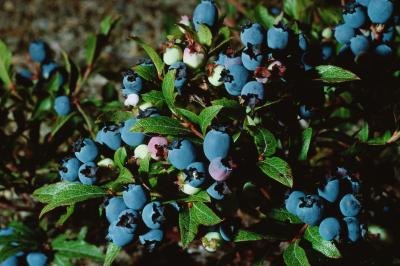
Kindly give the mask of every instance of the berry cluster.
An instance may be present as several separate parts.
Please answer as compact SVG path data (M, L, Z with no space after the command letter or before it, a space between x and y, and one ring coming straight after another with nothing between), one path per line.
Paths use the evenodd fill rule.
M26 264L29 266L45 266L47 262L48 258L44 253L38 251L36 252L31 252L27 254L20 252L6 259L2 262L1 261L0 266L18 266L19 264L19 257L22 257L26 255ZM0 236L10 236L14 233L12 228L2 228L4 229L0 229Z
M346 170L342 168L338 168L336 175L332 176L327 176L325 182L318 187L318 194L307 194L302 191L295 190L290 193L285 202L286 209L292 214L296 215L306 224L314 226L319 225L319 232L322 238L328 241L346 239L352 242L357 242L365 233L365 226L361 224L358 217L361 213L362 205L358 198L360 191L360 182L351 178L348 174Z
M392 48L390 44L394 40L395 34L395 27L398 23L398 15L396 15L396 7L394 1L388 0L358 0L354 2L350 2L344 7L343 16L344 23L335 28L335 37L338 42L343 45L340 52L343 53L350 50L356 57L370 52L381 57L389 57L392 53Z

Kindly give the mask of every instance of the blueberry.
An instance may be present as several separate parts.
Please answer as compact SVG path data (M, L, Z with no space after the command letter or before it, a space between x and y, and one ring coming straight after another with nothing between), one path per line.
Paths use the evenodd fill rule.
M378 45L375 49L375 54L376 54L383 57L387 57L391 55L392 53L393 52L391 47L385 44L382 44Z
M387 0L370 0L370 1L368 5L367 12L370 19L373 23L377 23L382 24L386 23L392 15L392 14L394 10L394 5L391 1Z
M300 33L298 36L299 42L299 48L303 51L307 51L309 47L309 42L307 38L304 33Z
M91 139L87 138L83 139L84 138L80 138L74 143L73 148L74 154L82 163L94 161L98 155L98 149L95 143Z
M41 66L41 74L44 79L49 79L53 73L55 73L59 67L59 65L57 63L53 62L49 62L44 64Z
M143 208L142 215L142 219L144 223L148 228L153 229L159 229L166 220L165 211L164 207L161 203L157 201L154 201L149 203Z
M223 244L223 241L221 236L219 232L208 232L202 239L202 244L205 249L206 250L210 252L214 252L220 248Z
M66 180L70 182L72 182L78 179L78 171L81 164L78 159L70 157L67 157L63 159L59 168L59 173L60 177L62 180Z
M361 237L361 233L360 226L358 219L354 217L344 217L343 220L345 221L347 228L347 236L349 240L353 242L357 242Z
M312 60L313 54L310 52L306 52L302 54L301 58L301 62L303 65L305 71L309 71L313 69L314 67L313 58Z
M260 45L264 42L265 36L265 31L261 25L257 23L252 24L250 23L241 27L241 31L240 36L241 41L245 46L252 45Z
M357 3L365 7L367 7L370 1L371 0L356 0L356 4Z
M206 182L207 178L207 173L208 175L206 168L202 162L194 162L190 164L189 164L184 171L185 177L185 182L186 182L191 186L196 188L200 187Z
M18 266L18 260L17 256L14 255L14 256L9 257L4 260L5 261L0 262L0 266Z
M117 225L117 221L116 221L110 225L108 231L107 239L108 239L116 245L120 247L121 247L125 246L133 241L135 234L130 229L125 227L121 224L122 225Z
M233 55L227 55L225 59L224 64L223 64L225 68L228 68L234 65L242 65L242 61L241 56L236 56L232 54Z
M195 148L192 143L188 140L184 139L176 139L178 140L174 140L168 148L168 159L171 164L176 168L180 170L184 169L185 168L190 164L196 160L196 152Z
M79 167L78 177L82 184L89 185L93 185L97 180L97 173L98 169L97 165L93 162L86 162Z
M296 215L297 206L298 206L300 199L300 198L305 197L305 194L303 192L299 191L294 191L292 192L291 192L285 202L285 206L288 211L292 214Z
M238 230L238 226L237 225L234 221L230 220L225 220L227 221L222 222L219 227L219 232L223 240L228 242L233 241L236 235Z
M262 83L255 81L251 81L247 83L246 83L241 92L241 96L248 104L248 105L253 107L258 103L264 100L264 87Z
M124 230L132 234L133 234L137 231L138 225L140 221L140 215L136 210L130 209L126 209L122 211L121 211L118 216L116 220L116 226L119 226L124 228Z
M305 119L305 120L309 119L313 116L313 112L312 111L309 107L305 105L301 105L299 109L299 114L300 118Z
M0 236L11 236L13 233L13 228L9 227L5 228L1 228L0 231Z
M309 225L316 225L322 220L324 212L325 207L324 206L323 200L317 195L307 195L307 196L300 198L299 204L298 205L296 209L296 213L299 218L305 223Z
M224 182L215 182L206 189L208 190L206 190L209 196L217 200L221 200L227 195L231 193L226 183Z
M47 262L48 258L46 255L40 252L30 252L32 253L28 253L26 257L26 261L28 265L29 266L45 266Z
M126 144L130 146L135 147L143 143L145 139L145 135L143 133L139 132L131 132L132 127L139 121L139 119L133 118L126 120L120 130L121 136L122 141L126 143Z
M122 93L125 97L126 96L133 93L138 93L142 90L143 82L141 78L135 73L131 70L129 70L123 73L122 89Z
M123 194L122 194L125 205L129 208L136 210L140 210L145 206L149 199L149 197L148 193L143 186L140 185L130 184L124 192L123 190Z
M360 193L361 189L361 186L360 181L352 178L348 175L344 176L343 179L347 182L350 187L350 189L351 193L356 194Z
M110 223L114 222L118 218L119 214L127 208L122 197L112 197L105 202L105 212L107 219Z
M273 16L277 16L282 12L280 8L276 7L272 7L270 10L270 11Z
M20 70L19 70L17 74L20 77L26 80L31 80L33 78L33 74L29 69L25 68L24 68Z
M222 71L221 76L224 83L225 88L229 94L233 96L237 96L241 94L240 93L243 87L246 83L248 79L250 74L249 72L244 66L235 64L228 67Z
M182 94L182 90L187 80L187 68L186 64L180 61L178 62L176 62L169 67L169 70L176 70L175 80L174 85L179 94Z
M218 11L216 5L215 5L213 0L202 0L200 4L197 5L193 13L193 23L195 27L195 30L198 31L199 27L200 24L204 24L212 28L215 24L217 20L218 16Z
M340 235L341 229L340 223L339 222L336 218L332 217L327 217L329 218L326 218L320 223L319 228L319 233L321 237L325 240L330 241L334 239L338 239Z
M370 46L369 40L365 36L361 35L357 35L356 37L351 38L350 43L350 48L353 53L353 54L357 56L367 52Z
M212 160L215 158L220 157L224 158L228 155L230 148L231 142L232 142L231 138L228 133L227 133L223 130L215 129L211 129L205 136L203 144L203 149L204 153L208 160Z
M340 191L340 183L338 179L334 178L328 177L325 183L318 188L318 195L328 201L332 203L336 201L338 199Z
M273 26L274 27L269 28L267 34L267 41L268 47L272 49L281 50L285 49L288 45L289 41L289 32L285 29L286 28Z
M340 201L339 205L341 213L345 216L349 216L352 217L356 216L360 213L361 209L361 204L356 198L353 194L346 194Z
M54 105L54 109L59 116L64 116L68 115L71 111L71 109L70 100L68 96L59 96L55 98Z
M321 44L321 56L324 61L328 60L332 57L335 52L335 50L334 45L330 42L325 42Z
M210 176L215 180L218 181L225 181L230 175L232 171L232 169L229 163L226 159L224 159L221 157L217 157L210 161L209 168L208 168Z
M360 6L356 4L352 3L348 3L345 7L345 9L343 15L344 22L349 26L356 29L360 27L365 23L366 19L366 15L363 8Z
M168 140L164 137L152 137L149 141L148 145L148 149L150 153L152 158L156 160L160 160L166 158L167 158L168 152L168 148L167 150L168 144Z
M48 56L48 49L46 45L43 41L34 41L30 43L29 48L29 54L32 60L33 61L39 63L43 63L41 62L45 61Z
M145 246L148 251L151 252L155 250L161 243L163 239L164 235L163 231L158 229L154 229L147 232L148 233L139 236L139 240L141 244Z
M395 36L395 28L392 26L391 26L386 29L385 30L382 34L382 42L386 43L389 42L393 41L393 40Z
M103 132L100 136L101 143L109 148L113 150L117 150L121 145L121 138L120 127L116 125L109 125L102 128L101 131L103 131Z
M340 25L335 28L335 32L334 35L337 41L341 44L346 44L350 42L351 38L353 38L355 35L355 30L351 27L346 24L341 24L343 25Z
M263 59L263 55L259 47L254 46L250 44L243 50L243 51L241 56L243 65L248 70L252 71L256 70L256 68L260 66Z

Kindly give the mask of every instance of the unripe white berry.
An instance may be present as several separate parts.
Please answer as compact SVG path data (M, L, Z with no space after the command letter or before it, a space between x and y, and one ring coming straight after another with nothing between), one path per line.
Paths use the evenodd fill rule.
M219 86L223 84L223 81L219 79L221 79L221 74L224 69L224 66L220 65L216 65L213 70L211 75L208 77L208 81L214 86Z

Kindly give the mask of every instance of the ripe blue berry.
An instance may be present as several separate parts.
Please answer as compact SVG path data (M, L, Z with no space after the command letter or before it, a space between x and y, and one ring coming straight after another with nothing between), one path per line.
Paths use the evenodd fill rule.
M102 144L113 150L117 150L121 145L121 138L120 127L116 125L109 125L102 128L101 131L103 131L99 137Z
M227 55L225 59L224 64L223 64L225 68L227 68L234 65L242 65L241 55L237 56L233 54L230 55Z
M296 211L297 216L305 223L311 225L316 225L320 222L323 217L325 207L324 206L323 200L317 195L307 195L307 196L300 198L299 204L298 205Z
M122 93L125 97L126 96L133 93L138 94L142 89L142 82L143 84L141 77L140 77L135 73L131 70L129 70L123 73L122 89Z
M120 247L121 247L125 246L133 241L135 234L135 232L132 233L132 231L121 224L122 225L117 225L118 221L116 221L110 225L108 230L108 234L106 238L116 245Z
M63 159L59 168L59 174L61 179L64 180L71 182L75 181L78 177L78 171L81 164L78 159L70 157L67 157Z
M340 192L340 181L337 179L328 177L325 183L321 185L318 189L318 195L328 201L332 203L336 201L338 199Z
M32 252L28 254L26 258L26 263L27 261L28 266L45 266L47 262L48 258L46 255L40 252Z
M140 210L145 206L149 199L149 197L148 193L143 186L140 185L130 184L125 191L124 190L122 195L125 204L128 208L136 210Z
M199 27L200 24L204 24L212 28L215 24L217 20L218 16L218 11L216 5L215 5L213 0L202 0L200 4L197 5L193 13L193 23L195 27L195 30L198 31Z
M305 194L303 192L299 191L294 191L292 192L291 192L285 202L285 206L288 211L292 214L296 215L297 206L298 206L300 199L300 198L305 197Z
M350 43L350 48L353 53L353 54L357 56L367 52L370 46L370 43L366 36L361 35L357 35L356 37L351 38Z
M243 87L246 83L248 79L250 74L248 70L243 66L241 65L236 64L228 67L222 71L221 76L224 83L225 88L229 94L233 96L237 96L241 94L240 93Z
M80 138L74 143L73 148L74 154L82 163L94 161L98 155L98 149L95 143L91 139L85 138L86 139Z
M246 83L241 92L241 98L245 100L245 101L248 105L253 107L258 103L264 100L264 87L262 83L255 81L251 81L247 83Z
M334 49L334 45L330 42L325 42L321 44L321 56L324 61L329 60L331 58L335 51Z
M91 185L93 185L97 180L97 173L98 169L97 165L93 162L86 162L79 167L78 177L82 184Z
M311 109L307 106L305 105L301 105L299 109L299 114L300 118L305 119L305 120L310 119L313 115L314 114Z
M201 162L194 162L190 164L189 164L184 171L185 177L185 182L186 182L191 186L197 188L201 187L205 182L206 182L208 173L203 163Z
M335 32L334 35L337 41L341 44L346 44L350 42L351 38L353 38L355 35L355 30L351 27L346 24L341 24L343 25L340 25L335 28Z
M192 143L188 140L184 139L176 139L178 140L174 140L168 148L168 159L171 164L176 168L180 170L184 169L185 168L190 164L196 160L196 152L195 148Z
M126 144L130 146L135 147L143 143L145 139L145 135L143 133L139 132L132 132L130 131L131 129L139 120L135 118L131 118L131 119L126 120L120 130L121 136L122 141L126 143Z
M282 50L286 48L288 44L289 40L289 32L285 29L286 28L273 26L274 27L269 28L267 34L267 43L269 48L273 49Z
M367 11L370 19L373 23L377 23L382 24L386 23L392 15L392 14L394 10L394 5L391 1L387 0L370 0Z
M265 31L261 25L257 23L251 24L246 24L245 25L241 27L241 31L240 35L241 41L243 45L248 46L249 44L254 45L260 45L264 42L265 36Z
M70 100L68 96L59 96L55 98L54 105L54 109L59 116L65 116L69 114L71 110Z
M339 222L336 218L332 217L327 217L329 218L326 218L320 223L319 228L319 233L324 240L331 241L331 240L339 238L341 230L341 227Z
M12 256L7 258L2 262L0 262L0 266L18 266L18 260L17 256L13 255L15 256Z
M45 43L42 41L34 41L30 43L29 48L29 54L33 62L41 63L46 60L46 59L48 55L48 50Z
M358 219L354 217L344 217L343 220L345 221L347 228L347 236L349 240L353 242L357 242L361 237L361 233L360 226Z
M343 215L352 217L356 216L360 213L361 209L361 204L356 198L353 194L346 194L341 200L339 204L340 210Z
M140 214L135 210L129 209L125 209L119 214L116 220L116 225L119 226L123 227L126 231L132 234L136 232L138 225L140 221Z
M144 223L148 228L153 229L159 229L166 220L165 211L164 207L161 203L157 201L154 201L149 203L143 208L142 215L142 219Z
M57 63L53 62L49 62L44 64L41 66L41 74L44 79L49 79L54 72L59 68L59 65Z
M365 7L367 7L370 1L371 0L356 0L356 4L357 3Z
M391 55L393 51L392 52L392 48L385 44L382 44L378 45L375 49L375 53L380 56L385 57L387 57Z
M263 58L263 55L259 47L249 44L243 51L241 56L243 65L248 70L252 71L256 70L256 68L260 66Z
M224 198L225 196L231 193L231 192L226 183L224 182L215 182L209 187L208 187L206 191L207 191L208 195L214 199L219 200L225 199Z
M118 217L122 211L123 211L128 208L127 207L124 202L122 197L113 197L111 198L106 200L105 205L105 212L107 219L110 223L114 222Z
M232 141L230 136L223 130L211 129L205 136L203 144L203 149L204 153L208 160L212 160L215 158L220 157L224 158L228 155L230 147L230 145Z
M175 81L174 85L179 94L182 94L182 90L187 80L187 67L185 63L179 61L173 64L169 67L169 70L176 70Z
M304 35L306 34L301 33L298 35L299 43L299 48L303 51L307 51L309 47L309 42L306 36Z
M225 220L227 221L222 222L219 227L219 232L223 240L229 242L234 240L234 236L235 237L238 230L238 226L237 225L234 221L229 220Z
M161 243L163 239L164 235L163 231L158 229L154 229L152 230L151 230L145 234L139 236L139 240L141 244L145 246L148 251L151 252L155 250Z
M360 27L365 23L366 19L366 15L363 8L362 7L358 5L353 3L350 3L346 5L343 15L344 22L349 26L356 29Z
M221 181L225 181L230 175L232 171L229 161L226 160L221 157L216 157L218 158L215 158L210 162L208 170L211 177L215 180L220 182Z

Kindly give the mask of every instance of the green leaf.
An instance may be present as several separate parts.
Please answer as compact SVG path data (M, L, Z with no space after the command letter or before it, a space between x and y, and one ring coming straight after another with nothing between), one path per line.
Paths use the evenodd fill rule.
M252 241L256 241L264 239L264 236L260 234L250 231L242 229L239 229L234 239L234 242L239 242Z
M221 222L222 220L205 204L201 202L194 202L193 201L192 206L190 209L191 216L200 224L209 226L217 224Z
M6 86L10 86L12 83L9 72L11 64L11 60L12 56L11 52L3 41L0 40L0 78L2 81Z
M55 266L72 266L72 264L69 258L63 255L63 254L59 252L55 253L55 254L53 262Z
M238 102L237 100L234 100L226 98L221 98L219 99L214 100L210 103L215 106L223 106L224 108L239 109L241 108L241 106Z
M151 158L150 154L147 154L146 157L140 160L140 163L138 171L140 173L149 173L150 166L150 162Z
M38 201L42 203L48 203L52 201L53 199L59 192L64 190L75 185L75 183L67 182L59 182L52 184L43 186L37 189L33 192L33 197Z
M159 116L157 117L153 117L141 119L134 125L131 131L136 132L150 133L166 135L178 136L183 135L187 135L191 134L190 129L183 127L178 120L163 116Z
M75 205L69 205L71 206L67 206L66 211L65 213L61 215L56 223L57 228L58 226L62 226L74 212L75 210Z
M331 65L321 65L316 67L316 71L318 72L319 76L317 79L327 83L338 83L350 81L361 80L358 76L351 72L340 67L335 66Z
M2 262L8 258L23 250L21 246L12 246L6 245L8 246L4 246L0 247L0 265L2 265Z
M193 195L191 195L183 199L182 200L182 201L189 202L211 202L211 199L207 192L204 190L201 191Z
M191 213L189 208L184 208L183 210L179 212L179 225L181 240L183 246L186 247L194 240L198 231L198 224L196 220L191 217Z
M67 240L62 240L52 241L52 249L59 252L64 256L70 258L89 258L94 260L101 261L105 258L100 248L90 244L83 240Z
M363 142L367 142L369 137L369 126L367 122L365 122L363 126L359 132L358 135L359 140Z
M160 109L164 106L165 100L162 92L160 91L152 90L147 93L143 94L142 95L142 99L146 102L150 103L157 108Z
M156 70L153 66L143 65L136 65L134 68L135 73L137 74L144 79L148 81L152 81L156 80L157 76Z
M288 222L292 224L301 224L303 223L297 216L290 213L284 208L275 208L273 209L267 213L267 216L272 219L284 222Z
M145 51L153 62L157 70L157 73L159 77L161 77L163 72L164 67L164 63L160 56L158 54L151 46L147 44L139 38L135 36L131 37L131 39L132 39L138 43Z
M257 149L259 153L260 154L268 157L274 154L275 154L277 146L277 141L273 134L268 130L264 128L254 127L253 126L252 132L254 139L255 144Z
M313 9L315 5L314 1L306 0L285 0L283 8L285 13L294 19L298 21L300 21L304 23L309 23L312 13L312 9Z
M109 35L111 30L115 25L119 19L121 17L117 16L114 16L108 15L101 21L100 26L100 33L107 36L108 35Z
M311 127L307 127L302 133L302 145L300 153L298 158L299 158L300 161L303 161L307 159L307 156L311 141L312 135L312 131L313 131Z
M119 169L123 169L126 161L127 156L127 152L125 148L126 147L121 147L117 149L114 154L114 162L118 167Z
M207 128L211 125L212 121L218 114L223 107L224 106L218 105L215 105L204 108L198 116L199 118L199 124L203 135L206 134Z
M200 44L202 44L208 46L210 46L212 42L213 37L211 32L209 28L205 25L204 24L200 24L198 28L197 35Z
M291 187L293 186L293 182L292 171L288 163L280 158L278 157L272 157L270 158L266 158L265 160L258 163L259 168L267 175L271 178L275 179L277 181L286 186Z
M306 266L310 265L309 261L303 248L299 246L299 240L297 240L289 245L285 250L283 254L284 261L287 266Z
M86 185L75 183L71 186L69 186L58 192L48 204L41 210L40 217L46 213L58 207L63 206L68 206L80 202L95 198L104 197L106 194L105 190L99 187L90 185Z
M327 257L336 259L342 257L341 253L332 241L327 241L321 238L319 231L318 226L308 226L304 234L304 239L308 240L311 244L313 249L318 251Z
M263 27L268 28L269 28L274 25L275 21L275 19L269 12L267 8L260 4L259 4L255 7L254 14L255 18Z
M109 112L105 112L98 116L95 122L98 123L108 122L108 123L112 122L116 124L121 123L131 118L133 118L133 114L131 112L127 111L111 111Z
M189 110L181 108L177 108L178 113L182 115L188 119L190 121L196 124L199 124L199 117L193 112Z
M116 258L121 250L121 247L118 246L110 242L107 247L107 249L104 264L102 265L107 266L111 266L113 262Z
M69 120L75 115L76 115L76 112L72 112L66 116L61 116L57 117L57 119L54 126L52 128L51 135L49 136L54 137L61 128L65 125L66 125Z
M94 57L96 52L97 42L97 37L95 34L91 33L90 33L87 40L85 52L86 64L88 65L92 65L94 61Z
M176 113L174 104L175 102L175 98L177 94L175 91L175 86L174 86L176 70L171 70L173 71L168 71L164 78L162 85L162 92L166 103L172 113Z

